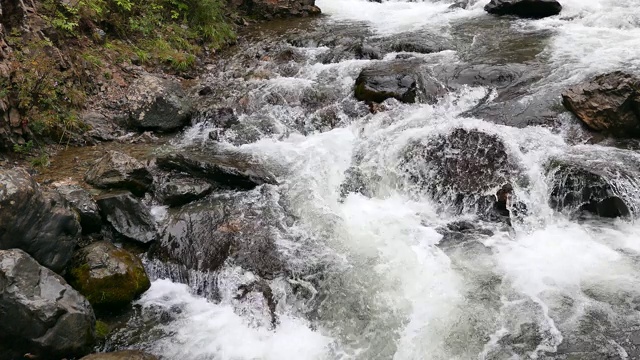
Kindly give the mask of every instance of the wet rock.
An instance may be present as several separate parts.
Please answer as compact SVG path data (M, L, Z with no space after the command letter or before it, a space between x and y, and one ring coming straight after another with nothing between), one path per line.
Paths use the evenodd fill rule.
M318 57L319 61L324 64L337 63L343 61L352 59L375 60L382 59L383 55L382 51L376 47L357 40L354 40L346 44L341 44L331 48L329 51Z
M227 151L217 147L208 148L197 147L177 151L159 156L156 161L158 167L165 170L174 170L186 173L209 180L222 187L238 189L250 189L263 184L277 184L275 176L268 171L255 157L235 151Z
M447 91L444 87L432 77L420 70L420 64L412 61L401 61L401 60L381 64L371 67L362 70L356 81L354 92L356 99L363 101L380 103L389 98L393 98L405 103L414 103L418 101L435 102L439 96L443 95Z
M433 33L421 32L414 32L410 33L406 33L392 37L384 41L383 42L383 46L387 51L394 52L410 52L424 54L428 54L453 49L453 46L444 38Z
M499 137L476 130L455 129L451 133L437 136L416 142L408 146L404 152L400 167L406 174L410 183L417 185L419 191L426 193L438 201L459 211L471 210L483 213L500 206L500 201L507 198L501 191L508 191L508 185L513 181L512 177L517 174L517 167L512 161L504 144Z
M155 193L159 201L164 204L173 207L179 206L201 199L213 191L214 187L213 185L206 181L201 179L184 177L177 177L171 176L158 186Z
M121 193L117 194L108 194L97 198L97 203L100 209L101 215L104 221L111 225L116 234L128 240L144 244L148 244L156 240L157 234L156 228L154 220L147 207L129 193Z
M548 173L551 183L550 205L558 211L567 211L571 213L580 212L586 212L603 217L613 218L630 215L630 205L623 199L623 195L619 192L615 183L606 170L607 165L600 166L596 163L590 165L588 162L555 159L547 165Z
M77 212L80 218L80 224L82 228L82 232L84 235L99 232L102 226L102 222L98 206L89 192L77 185L60 185L56 189L66 200L71 206L71 208Z
M0 359L18 359L29 353L37 358L48 359L57 359L84 355L89 351L93 341L95 319L93 311L87 300L65 282L63 278L39 264L21 249L0 250L0 323Z
M304 17L317 15L321 13L321 10L315 4L315 0L232 0L232 4L244 11L248 14L263 19L283 18L298 17Z
M197 117L208 124L213 125L214 129L209 134L209 138L216 141L221 139L226 131L233 128L237 128L240 123L233 109L229 108L216 108L212 109L208 109L202 113Z
M156 356L140 351L136 350L126 350L124 351L113 352L107 353L98 353L89 355L82 358L81 360L159 360Z
M131 86L126 96L129 108L129 113L128 126L139 131L149 130L167 132L178 130L188 124L191 118L193 106L180 84L176 81L145 74L134 82Z
M27 252L41 264L57 272L62 271L71 258L81 232L80 224L76 213L70 208L68 203L56 192L43 192L28 172L22 169L0 170L0 249L7 249L18 248Z
M110 309L122 307L128 304L147 290L150 286L150 282L141 261L134 255L123 249L115 247L112 243L102 241L94 243L77 251L69 270L68 279L70 284L83 295L87 298L91 305L97 308Z
M159 241L151 247L149 254L151 258L182 265L189 269L201 271L215 271L226 261L230 261L246 270L265 278L271 278L285 269L274 242L278 236L277 225L280 215L277 211L276 196L263 187L247 192L230 192L216 193L204 199L170 211L168 221Z
M564 106L575 115L592 130L603 132L619 137L640 137L640 77L618 71L612 73L601 75L567 90L562 95Z
M484 7L485 11L497 15L513 15L524 18L530 18L537 19L556 15L560 13L562 9L561 4L556 0L491 0L491 2Z
M153 178L145 166L145 165L133 158L123 153L115 151L108 151L102 158L98 160L94 166L85 174L85 180L86 182L99 188L110 189L121 189L128 190L137 195L143 195L149 188L153 182Z

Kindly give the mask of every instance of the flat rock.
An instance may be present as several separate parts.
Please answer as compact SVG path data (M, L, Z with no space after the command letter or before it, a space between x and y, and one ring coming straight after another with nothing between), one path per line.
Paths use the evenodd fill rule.
M99 159L91 169L89 169L85 175L85 181L90 184L99 188L108 189L121 189L128 190L137 195L142 195L149 189L154 179L144 164L126 154L113 150L107 152L103 157Z

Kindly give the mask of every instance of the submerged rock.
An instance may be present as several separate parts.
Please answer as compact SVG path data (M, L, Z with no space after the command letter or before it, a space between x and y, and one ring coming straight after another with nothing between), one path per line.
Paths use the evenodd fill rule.
M125 306L144 292L150 287L150 282L141 261L134 255L124 249L118 248L108 242L103 241L92 244L76 252L73 262L70 268L68 277L71 285L87 298L91 305L97 308L115 308Z
M116 234L128 240L144 244L148 244L156 240L157 232L154 220L149 210L139 200L135 198L129 193L121 193L117 194L109 194L101 196L97 200L101 215L106 222L111 225Z
M640 77L618 71L598 76L569 89L562 94L563 105L591 129L620 137L640 137Z
M179 206L201 199L213 191L214 186L208 182L202 179L170 176L170 177L164 180L157 188L155 194L159 201L164 204L173 207Z
M238 189L250 189L263 184L277 184L276 177L255 158L250 155L234 151L226 151L216 148L208 148L194 147L159 156L156 161L158 167L165 170L173 170L188 173L193 176L205 178L223 187Z
M98 353L89 355L82 358L81 360L159 360L156 356L140 351L136 350L125 350L123 351L114 352L106 353Z
M153 182L153 178L145 165L128 155L117 151L109 151L102 157L96 163L85 175L86 182L99 188L110 189L121 189L128 190L135 194L140 195L144 194L149 188Z
M556 0L491 0L491 2L484 7L485 11L498 15L513 15L525 18L530 18L537 19L556 15L560 13L562 9L562 5Z
M556 159L550 162L547 166L551 183L550 206L558 211L586 212L603 217L613 218L630 215L631 209L617 189L616 185L603 169L595 164L591 166L582 162Z
M356 81L354 91L356 99L363 101L380 103L389 98L393 98L405 103L414 103L419 100L424 100L428 102L435 102L437 98L445 93L446 89L433 78L420 69L420 64L413 61L395 61L376 65L362 70Z
M7 249L18 248L27 252L41 264L57 272L62 271L71 259L75 247L79 238L81 229L78 217L65 200L56 192L44 193L28 172L22 169L0 170L0 249Z
M451 133L415 142L405 149L400 167L407 175L410 183L417 185L419 190L425 192L435 199L460 211L473 209L480 212L494 209L499 210L505 209L513 175L517 174L517 167L513 162L503 142L495 135L485 133L478 130L455 129Z
M85 355L89 351L94 339L95 316L91 307L86 299L66 283L64 279L50 270L41 266L24 251L16 249L0 251L0 323L0 359L19 359L28 353L36 358L49 359L58 359Z
M55 189L68 201L72 208L74 210L78 213L83 234L91 234L97 232L99 232L102 226L102 221L98 207L90 193L78 185L61 185Z
M193 106L179 83L174 80L165 79L152 75L146 74L135 81L130 87L126 97L128 101L129 109L129 115L128 126L140 131L150 130L166 132L178 130L188 124L192 116Z

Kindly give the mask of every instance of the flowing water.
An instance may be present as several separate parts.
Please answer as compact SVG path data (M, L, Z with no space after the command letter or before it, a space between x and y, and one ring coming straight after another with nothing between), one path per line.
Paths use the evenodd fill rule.
M278 174L280 185L266 185L252 192L269 192L293 219L279 229L275 243L288 272L267 280L276 302L277 324L265 319L263 297L237 300L237 286L253 281L257 275L230 262L214 274L191 273L186 285L158 278L140 301L142 324L132 324L149 332L132 343L167 359L400 359L640 359L640 186L640 154L629 145L594 143L574 118L561 110L559 93L565 88L599 73L620 70L640 74L640 7L637 0L563 0L562 15L535 21L491 17L483 12L484 1L472 2L467 8L448 9L453 1L441 0L368 2L360 0L318 0L325 17L300 22L297 30L265 29L222 59L203 82L212 84L217 93L204 108L220 105L234 108L246 128L217 134L218 139L260 158ZM379 44L398 37L429 33L448 43L443 51L429 54L411 54L432 70L456 64L512 66L516 86L505 93L488 86L460 86L434 104L388 102L386 111L372 114L352 97L353 82L363 67L393 60L398 53L388 53L378 61L330 54L349 40ZM405 154L410 144L428 144L457 130L479 131L504 144L504 151L514 169L510 222L489 220L468 206L461 210L448 195L450 184L418 163L407 162ZM612 220L579 216L573 210L557 211L548 204L555 180L547 165L556 159L578 163L603 175L630 207L631 216ZM203 111L202 120L176 139L177 146L200 144L219 130ZM343 191L353 166L357 167L366 191ZM407 168L422 170L431 191L425 191L406 175ZM217 296L199 296L195 290L206 279L215 283ZM149 265L156 278L163 277L162 266ZM443 149L441 157L456 156L456 149ZM489 112L472 112L482 103ZM276 54L286 49L286 61ZM527 211L514 212L516 204Z

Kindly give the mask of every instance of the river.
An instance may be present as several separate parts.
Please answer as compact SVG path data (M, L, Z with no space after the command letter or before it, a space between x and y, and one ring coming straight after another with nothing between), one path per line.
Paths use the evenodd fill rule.
M146 332L130 344L169 359L215 360L426 359L640 359L640 351L640 176L640 153L628 144L589 141L591 136L568 113L561 110L560 93L569 86L603 72L619 70L640 74L640 7L637 0L564 0L561 15L535 21L493 17L483 12L484 1L473 2L466 8L448 9L454 1L444 0L366 2L361 0L317 0L325 15L319 19L301 21L298 30L267 29L258 33L214 67L207 80L226 95L214 100L239 110L241 123L252 124L253 138L231 132L220 135L222 141L260 158L278 173L279 185L262 186L283 204L294 219L275 243L291 274L267 280L276 301L277 325L265 318L261 298L237 300L236 287L257 275L230 263L212 275L220 294L217 299L199 295L190 286L162 278L162 271L148 265L156 280L138 303ZM460 64L507 66L509 89L502 92L489 86L462 86L433 103L402 104L390 101L388 110L372 114L352 97L353 85L362 68L394 59L398 53L388 52L379 61L327 55L344 40L363 39L372 44L414 34L430 34L447 45L440 52L413 55L433 69ZM406 162L407 145L446 138L457 129L482 132L504 144L504 151L517 171L512 197L527 211L511 212L510 222L488 220L451 200L449 183L426 169L417 169L433 191L421 191L401 170L421 165ZM556 178L547 168L554 158L598 169L631 207L631 216L615 219L579 216L573 211L559 211L548 204ZM179 147L203 142L216 127L203 120L173 141ZM367 192L344 192L344 185L356 164ZM267 58L276 49L293 49L295 57L280 62ZM465 227L453 236L444 230L453 223ZM443 158L459 151L444 147ZM484 112L470 112L485 102ZM329 116L331 126L317 124Z

